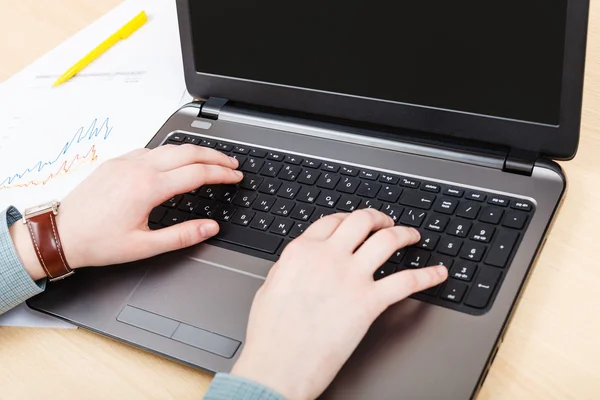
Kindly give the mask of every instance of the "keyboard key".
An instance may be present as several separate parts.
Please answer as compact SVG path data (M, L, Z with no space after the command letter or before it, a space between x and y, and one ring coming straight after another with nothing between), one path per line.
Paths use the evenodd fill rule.
M400 204L412 207L428 210L431 208L436 198L434 194L420 192L418 191L405 191L400 199Z
M373 182L363 181L358 189L357 194L360 196L370 198L375 198L381 187L381 184L375 183Z
M302 158L299 157L294 155L289 155L285 157L285 162L291 164L296 165L300 165L302 162Z
M253 209L258 211L269 212L273 206L276 200L274 197L267 196L263 195L260 195L254 204Z
M389 263L387 263L378 268L373 277L376 281L384 278L394 273L396 269L394 265Z
M340 172L343 175L352 176L350 177L355 177L357 176L359 172L357 168L352 167L348 167L342 166Z
M322 208L318 208L315 212L311 218L310 222L315 222L320 219L332 214L336 213L336 211L332 209Z
M189 213L178 210L169 210L165 216L162 220L162 224L167 227L172 226L176 224L178 224L187 220L189 216Z
M178 207L179 210L186 212L192 212L198 200L196 197L189 195L184 195L184 196Z
M396 186L388 185L384 185L380 191L377 198L380 200L393 203L397 202L403 190Z
M302 168L298 166L292 165L286 165L280 172L278 175L278 178L288 181L295 181L300 173L302 172Z
M321 169L326 171L333 172L335 172L334 173L339 171L340 167L339 165L332 163L330 163L326 162L325 164L324 162Z
M423 249L430 250L434 250L440 239L440 235L433 233L425 231L421 231L421 239L415 246Z
M508 205L508 201L510 201L505 197L494 195L490 197L490 198L488 201L489 204L499 205L500 206L505 207Z
M465 303L467 305L476 308L485 308L489 302L501 275L501 271L491 268L485 268L478 274L477 278L473 284Z
M420 182L416 180L407 178L401 178L399 182L401 186L403 186L413 188L417 188L420 186Z
M244 164L240 169L241 171L250 173L255 174L259 172L265 163L264 160L255 157L251 157L247 159L247 160Z
M211 199L215 198L215 196L218 190L219 190L219 186L213 185L208 185L201 188L200 189L198 194L199 196L207 199Z
M298 195L297 200L302 202L309 203L314 203L316 199L320 193L320 189L319 189L312 187L302 187Z
M317 200L317 204L326 207L331 208L335 207L335 206L341 195L338 193L330 191L323 191L320 195Z
M370 199L363 201L362 202L358 208L359 209L365 209L369 208L373 209L380 210L383 204L382 202L376 200Z
M252 228L264 231L267 230L272 223L274 221L275 217L269 215L263 214L257 214L253 219L250 225ZM249 232L244 230L244 234L248 236L252 236L254 233Z
M216 141L215 141L211 139L204 139L200 144L200 146L210 148L215 148L217 144Z
M261 169L260 174L265 176L274 177L278 174L282 167L282 165L278 163L270 161L267 161Z
M456 264L450 271L449 276L453 278L469 282L472 280L477 270L477 265L471 262L459 260Z
M436 254L434 254L430 260L428 264L428 266L435 266L442 265L449 269L451 268L454 262L454 260L450 257L442 255Z
M282 199L281 198L276 200L276 202L272 208L271 212L277 215L284 216L288 216L293 209L295 205L294 201Z
M267 159L275 161L283 161L285 156L283 154L274 152L270 152L267 157Z
M489 243L491 240L495 231L495 227L490 225L484 224L479 223L474 226L470 239L476 241L480 242Z
M424 250L413 249L409 249L407 253L405 262L405 266L412 268L422 268L427 266L427 263L430 257L430 253Z
M305 167L317 169L321 167L321 161L308 159L304 159L303 163L301 164Z
M486 194L474 191L469 191L466 196L466 199L480 202L484 202L487 198L487 196Z
M201 141L200 138L193 136L185 136L184 142L187 143L197 145L199 145Z
M366 179L369 180L377 180L379 176L380 175L376 172L364 170L361 170L359 174L360 178Z
M472 202L463 202L457 207L456 214L459 217L470 219L476 219L481 207L477 204Z
M152 210L149 216L149 221L150 223L159 224L167 212L167 209L163 207L157 207Z
M219 205L214 211L212 215L213 218L218 220L225 221L230 221L236 211L236 208L230 205Z
M509 257L519 237L519 233L511 230L502 230L497 234L484 263L502 268L505 267Z
M242 154L245 155L249 154L250 150L248 147L244 146L235 146L233 150L234 153Z
M460 188L452 187L447 187L443 192L444 195L446 195L454 197L462 197L464 193L464 190Z
M381 174L381 175L379 179L380 182L385 183L392 185L394 185L398 184L400 178L399 177L387 174Z
M438 232L444 232L445 229L450 219L449 217L443 215L437 214L432 214L425 224L425 229Z
M169 140L171 140L177 142L183 142L186 136L180 133L173 133L173 134L169 136Z
M275 253L283 240L282 238L272 235L265 234L260 232L253 232L249 234L248 230L244 227L231 224L222 224L219 233L214 239L217 240L226 242L238 245L259 251L265 252L271 254Z
M269 194L271 195L275 195L281 186L283 182L273 179L266 178L259 187L258 191L261 193ZM264 178L259 178L262 179Z
M401 216L404 209L403 207L387 203L382 206L381 211L393 219L393 220L396 224L399 220Z
M222 185L218 190L215 197L215 200L225 203L231 203L233 199L233 198L236 194L238 189L236 186L232 185Z
M400 249L396 251L388 261L394 264L400 264L405 255L407 251L406 249Z
M214 210L219 206L216 202L209 200L200 200L196 205L193 211L194 213L202 218L212 218Z
M222 143L218 143L216 149L219 151L224 152L228 152L232 150L233 148L233 146L229 144Z
M299 184L291 182L285 182L277 192L277 196L289 199L294 199L298 193L301 187Z
M505 216L502 225L511 228L518 229L522 229L527 221L528 217L528 213L521 211L509 211Z
M326 173L322 175L321 175L316 184L319 187L327 189L334 189L339 181L340 180L340 176L330 173Z
M434 297L437 297L441 289L442 285L442 284L435 286L426 290L421 292L423 294Z
M510 204L511 208L518 210L525 211L531 211L533 207L532 203L528 201L522 200L512 200Z
M436 184L428 183L421 185L421 190L430 192L435 193L439 193L440 191L440 186Z
M337 204L337 209L343 211L348 212L352 212L356 210L360 204L361 203L361 199L355 196L343 195L340 199Z
M298 204L294 209L294 211L289 216L293 219L304 221L309 221L310 218L315 210L315 207L301 204Z
M253 149L250 150L250 156L260 158L264 158L266 157L268 153L266 150L253 148Z
M289 239L284 239L283 243L280 246L278 252L277 250L277 255L280 256L282 256L281 255L289 243L291 243L291 240Z
M281 218L277 218L271 226L270 231L272 233L283 236L287 236L287 235L292 227L293 226L293 222L289 220Z
M240 190L235 197L233 201L233 204L246 208L250 208L258 196L258 194L252 191L242 190Z
M149 222L148 227L151 231L157 230L162 228L163 227L159 224L151 222Z
M264 180L265 179L260 177L246 174L240 183L240 188L256 191Z
M488 207L484 207L479 218L480 221L482 222L494 224L498 224L500 221L504 212L501 208L490 206L486 206Z
M423 211L414 209L408 209L402 216L400 220L400 224L419 228L423 222L423 220L427 217L427 213Z
M198 188L196 189L194 189L189 192L187 193L192 196L196 196L198 193L200 189Z
M252 220L256 213L254 211L246 210L238 210L234 215L234 216L231 220L232 223L243 226L248 226Z
M241 170L241 169L246 161L247 159L247 157L242 155L236 154L234 154L230 156L238 161L238 165L237 170Z
M355 193L360 183L360 180L356 178L348 177L342 177L336 188L336 190L344 193L353 194Z
M307 223L297 222L295 222L290 232L289 236L293 239L299 236L307 229L309 225Z
M446 300L451 301L457 303L461 302L468 287L468 285L462 282L455 280L451 279L447 281L447 282L444 288L440 297Z
M463 244L462 240L450 237L443 237L440 241L437 252L454 257L457 256Z
M168 208L172 208L172 209L177 207L183 198L183 195L177 195L164 202L162 205Z
M457 199L450 198L446 197L443 197L437 200L435 207L434 205L434 211L439 212L445 214L453 214L457 207L459 202Z
M464 245L460 254L461 258L470 260L471 261L478 262L482 259L486 249L486 245L475 243L469 242Z
M314 185L319 177L321 173L320 172L313 169L304 169L300 174L297 181L302 184L309 185Z

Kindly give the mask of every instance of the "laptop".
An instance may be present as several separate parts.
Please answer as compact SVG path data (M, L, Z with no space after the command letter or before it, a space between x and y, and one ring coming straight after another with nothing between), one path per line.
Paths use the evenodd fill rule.
M468 399L476 396L493 361L565 193L567 180L556 160L571 160L578 147L589 1L585 0L477 2L420 1L218 2L176 0L186 81L189 93L199 100L176 110L146 147L187 143L212 148L237 158L245 175L241 184L205 186L176 196L151 211L149 227L156 230L193 218L213 218L220 222L221 234L202 245L123 266L82 270L69 279L49 285L46 292L28 302L31 307L96 332L212 373L231 370L244 345L249 311L254 295L286 245L322 216L369 207L381 210L401 225L419 228L423 239L409 249L399 249L373 276L379 280L404 269L443 264L450 270L448 281L389 308L376 322L323 396L327 399Z

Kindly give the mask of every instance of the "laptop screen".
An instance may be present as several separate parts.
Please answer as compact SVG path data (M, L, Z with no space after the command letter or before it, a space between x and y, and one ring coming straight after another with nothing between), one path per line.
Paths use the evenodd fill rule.
M190 6L196 70L203 73L441 109L551 125L559 124L565 38L567 0L508 0L492 2L477 0L388 0L352 1L331 0L293 2L268 0L258 1L245 0L205 1L191 0Z

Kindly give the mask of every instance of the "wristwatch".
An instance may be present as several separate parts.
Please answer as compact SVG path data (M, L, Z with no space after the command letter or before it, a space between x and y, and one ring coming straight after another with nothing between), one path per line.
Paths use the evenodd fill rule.
M66 278L74 273L67 263L59 236L55 217L58 215L60 203L56 201L25 209L22 221L26 224L30 233L34 248L42 267L45 271L50 282Z

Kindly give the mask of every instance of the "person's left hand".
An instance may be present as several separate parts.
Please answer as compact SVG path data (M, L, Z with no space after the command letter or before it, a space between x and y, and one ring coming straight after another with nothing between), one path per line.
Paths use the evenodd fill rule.
M57 227L68 264L74 269L86 266L101 266L129 262L194 245L218 233L219 227L214 220L190 220L180 224L151 232L148 227L148 216L152 209L175 195L188 192L205 184L233 184L241 180L244 175L235 169L238 161L212 149L187 144L179 146L167 145L153 150L139 149L104 163L62 201L57 218ZM44 272L39 265L34 275L29 266L37 261L27 232L20 233L24 228L23 224L15 224L11 229L20 255L34 279L44 277L35 275Z

